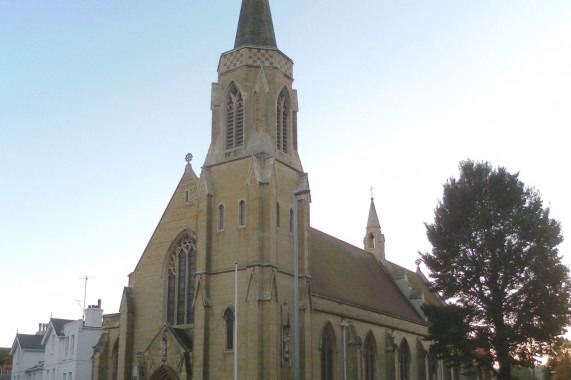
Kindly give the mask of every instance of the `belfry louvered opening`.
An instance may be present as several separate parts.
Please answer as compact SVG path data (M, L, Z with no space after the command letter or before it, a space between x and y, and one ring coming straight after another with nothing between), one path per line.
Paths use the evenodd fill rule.
M289 95L286 89L283 88L279 96L277 101L276 118L276 139L277 149L285 153L289 152L288 151L288 125L290 114L290 102Z
M233 82L226 98L226 141L225 145L226 149L231 149L237 147L243 146L244 136L244 103L242 95L234 83Z

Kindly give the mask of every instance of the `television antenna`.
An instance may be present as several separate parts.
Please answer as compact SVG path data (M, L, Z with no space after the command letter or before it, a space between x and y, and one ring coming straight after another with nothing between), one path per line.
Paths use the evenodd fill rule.
M85 318L86 300L86 294L88 277L89 276L85 275L78 278L84 280L84 291L83 306L81 306L80 301L81 300L77 300L77 301L79 305L82 310L83 315L82 316L83 320Z

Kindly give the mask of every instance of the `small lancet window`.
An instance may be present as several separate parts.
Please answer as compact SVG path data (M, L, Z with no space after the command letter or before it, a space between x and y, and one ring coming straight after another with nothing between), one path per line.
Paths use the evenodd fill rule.
M321 351L320 365L321 363L321 380L333 380L333 369L334 367L333 358L335 343L335 339L333 330L330 324L327 324L322 332L320 352Z
M220 204L218 208L218 230L221 231L224 229L224 213L225 215L224 209L224 205Z
M276 137L277 149L285 153L289 152L288 151L288 126L290 111L290 105L289 96L285 88L283 88L279 96L277 101L276 118Z
M372 234L370 234L369 239L369 248L375 249L374 248L376 247L376 243L375 236Z
M244 102L241 94L235 84L232 84L226 100L226 135L225 148L230 149L242 146L244 138Z
M399 380L410 380L410 373L411 355L408 343L407 343L406 339L403 339L399 347L399 355L398 359L399 371Z
M280 207L279 203L276 203L276 227L279 228L280 226Z
M225 350L230 351L234 349L234 313L231 308L227 308L224 314L225 326Z
M293 214L293 209L290 209L289 227L290 233L293 233L293 225L294 221Z
M239 226L245 226L246 220L246 210L245 201L243 200L242 199L239 203Z
M365 380L375 380L375 364L377 353L376 348L376 344L372 333L369 333L365 340L363 355L364 358Z

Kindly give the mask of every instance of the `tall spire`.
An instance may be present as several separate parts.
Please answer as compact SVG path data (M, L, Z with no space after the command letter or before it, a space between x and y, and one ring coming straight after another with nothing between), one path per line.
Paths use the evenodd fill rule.
M242 0L242 4L234 48L250 45L277 48L269 4L269 0Z

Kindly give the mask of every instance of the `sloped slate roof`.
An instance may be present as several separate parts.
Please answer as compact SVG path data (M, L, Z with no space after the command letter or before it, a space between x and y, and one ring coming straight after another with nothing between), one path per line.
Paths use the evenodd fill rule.
M74 320L51 318L50 321L52 324L54 328L56 335L60 336L64 335L64 326L69 323L73 322Z
M39 350L43 349L41 344L43 336L41 335L19 334L17 334L16 339L17 339L22 350Z
M410 303L400 291L389 275L372 254L310 227L310 253L311 257L310 270L312 290L313 294L360 307L383 314L407 320L421 324L426 324Z

